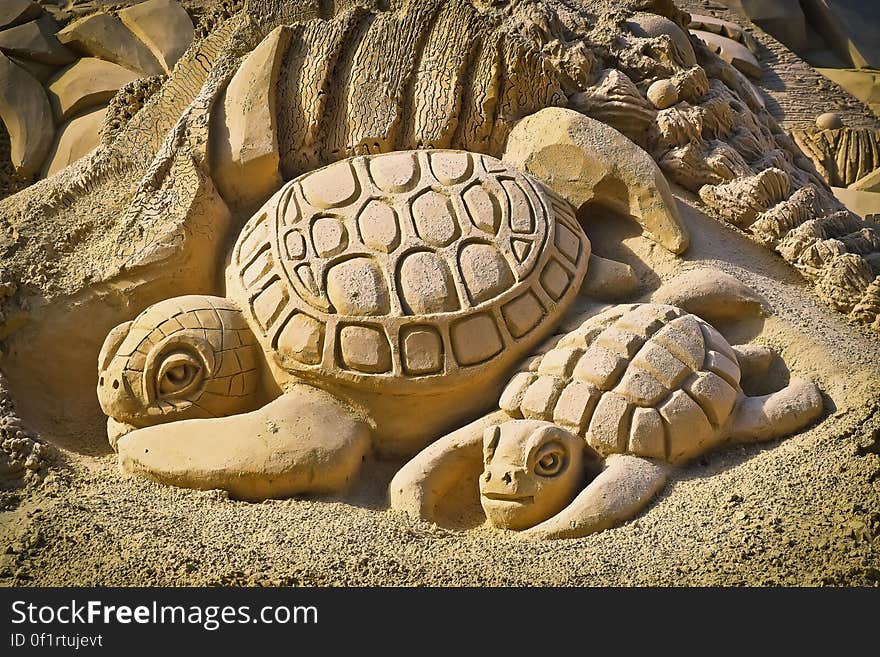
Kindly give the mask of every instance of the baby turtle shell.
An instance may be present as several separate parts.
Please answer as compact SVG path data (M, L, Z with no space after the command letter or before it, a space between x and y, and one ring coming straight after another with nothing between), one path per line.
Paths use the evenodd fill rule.
M616 307L586 322L581 328L563 337L554 349L529 364L529 371L515 374L501 397L500 408L514 417L548 420L581 435L601 454L629 453L676 463L687 460L713 444L742 394L739 363L735 352L718 331L698 317L676 307L660 304L635 304Z
M436 150L360 156L338 162L288 182L245 226L234 248L227 274L228 295L240 305L264 349L283 370L312 381L332 381L393 392L397 381L408 390L414 385L449 385L454 378L489 370L497 374L511 367L555 324L577 293L587 268L591 247L568 204L537 181L491 157L459 151Z

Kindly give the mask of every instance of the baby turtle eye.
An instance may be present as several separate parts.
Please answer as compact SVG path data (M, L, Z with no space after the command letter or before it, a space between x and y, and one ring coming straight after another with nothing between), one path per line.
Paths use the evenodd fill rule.
M204 378L204 369L200 360L193 354L183 351L174 351L164 358L158 372L157 382L158 396L163 399L174 399L184 397L199 388Z
M541 476L548 477L558 475L564 468L567 462L566 453L564 447L559 443L554 442L542 446L536 456L534 469L536 474Z

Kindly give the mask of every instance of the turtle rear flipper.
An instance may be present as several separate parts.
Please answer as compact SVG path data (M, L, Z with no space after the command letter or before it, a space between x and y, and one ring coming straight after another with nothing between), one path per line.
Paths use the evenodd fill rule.
M701 267L683 272L661 286L652 296L652 302L671 305L685 310L712 324L732 320L768 317L772 312L766 299L750 287L735 277L717 269L709 267Z
M628 298L636 292L640 281L633 268L625 263L601 257L591 252L589 263L588 275L585 280L581 292L592 298L603 300L618 300Z
M633 517L646 506L665 484L672 466L666 463L632 455L613 455L607 458L605 469L562 511L549 519L521 533L525 536L544 539L573 538L581 537L607 529Z
M792 379L787 387L768 395L752 397L742 397L732 417L728 437L731 442L763 442L795 433L809 424L820 416L823 410L823 401L818 388L813 382L802 379Z
M773 349L760 345L746 344L748 345L731 345L741 369L741 372L744 377L751 377L764 376L768 371L776 355Z

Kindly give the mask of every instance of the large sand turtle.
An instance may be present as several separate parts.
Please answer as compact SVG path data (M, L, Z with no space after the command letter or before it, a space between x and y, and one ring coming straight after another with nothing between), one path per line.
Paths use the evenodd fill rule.
M681 308L663 303L618 305L591 318L513 376L501 396L498 410L433 443L403 468L390 484L392 506L423 518L434 518L438 501L452 489L473 485L478 472L481 505L491 525L545 538L577 537L605 529L636 514L662 488L671 468L725 442L759 442L792 434L819 417L824 405L815 383L793 378L785 388L766 396L748 397L739 382L742 368L758 372L769 364L773 354L767 348L733 347L711 324ZM714 303L724 305L723 289L714 293ZM706 290L693 289L696 298ZM715 308L720 314L732 308Z
M493 402L511 369L547 337L578 294L590 259L591 247L569 204L536 179L494 158L461 151L406 151L351 158L297 178L283 187L247 222L232 250L226 274L226 297L186 296L159 302L110 332L100 353L98 396L123 467L172 484L223 489L247 499L340 489L352 478L369 449L384 455L412 455L438 436L472 418Z

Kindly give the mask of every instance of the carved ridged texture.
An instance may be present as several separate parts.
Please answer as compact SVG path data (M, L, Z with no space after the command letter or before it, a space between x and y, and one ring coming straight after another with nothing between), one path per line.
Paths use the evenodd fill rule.
M278 82L278 132L282 171L286 179L349 156L416 148L457 148L499 156L514 121L545 107L568 104L557 71L548 65L543 54L514 33L502 29L500 12L479 12L472 3L461 0L408 2L397 11L371 12L356 6L330 19L314 19L294 24L290 46L285 54Z
M735 351L713 327L680 309L659 303L616 307L563 337L554 349L531 361L527 370L516 374L501 396L500 408L515 417L552 421L580 435L601 454L630 453L679 463L699 453L719 439L741 393L740 370Z

